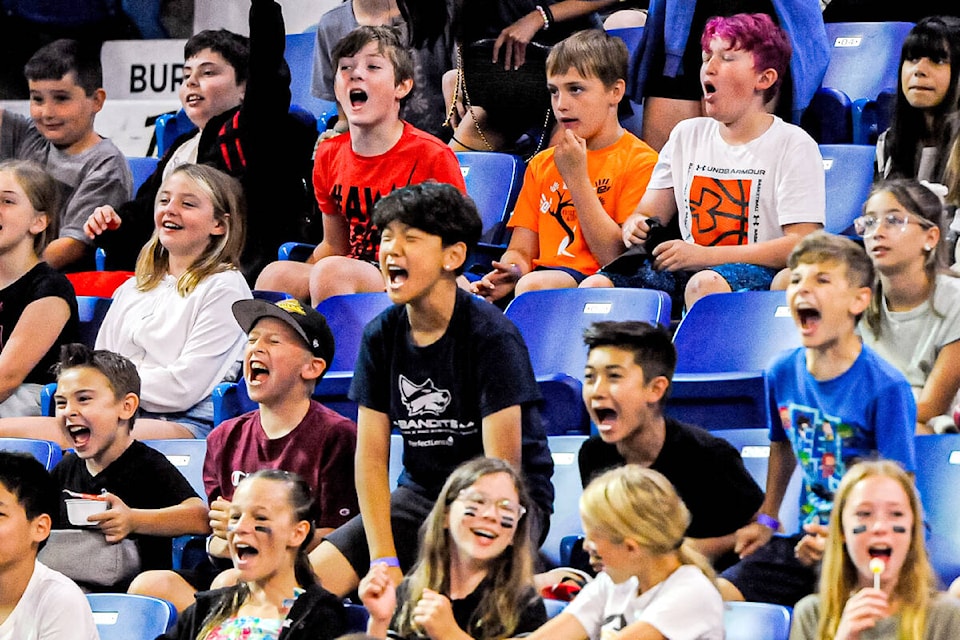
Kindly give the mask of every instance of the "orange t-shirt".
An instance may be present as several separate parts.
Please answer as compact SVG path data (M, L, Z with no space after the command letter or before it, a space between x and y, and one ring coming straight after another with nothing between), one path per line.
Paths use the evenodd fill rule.
M554 149L550 148L536 155L528 164L522 188L508 227L524 227L539 234L539 255L534 261L534 266L570 268L587 275L597 272L601 267L582 235L572 198L553 160ZM630 132L625 132L618 141L606 148L587 152L587 170L601 204L609 216L620 225L633 213L645 191L658 157L658 153Z

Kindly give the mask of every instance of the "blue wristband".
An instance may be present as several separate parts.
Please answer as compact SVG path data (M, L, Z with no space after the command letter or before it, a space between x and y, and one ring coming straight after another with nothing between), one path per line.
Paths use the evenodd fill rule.
M378 564L383 564L389 567L395 567L399 568L400 564L397 557L383 557L372 560L370 564L371 567Z
M781 524L777 519L763 513L761 513L756 516L756 522L759 524L771 529L775 532L779 531Z

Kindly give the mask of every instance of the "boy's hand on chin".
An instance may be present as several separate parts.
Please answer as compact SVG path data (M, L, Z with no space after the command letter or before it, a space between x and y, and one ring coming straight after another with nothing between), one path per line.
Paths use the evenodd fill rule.
M585 139L579 137L568 129L563 131L559 141L555 147L554 160L559 172L569 186L573 181L575 177L587 175L587 144Z

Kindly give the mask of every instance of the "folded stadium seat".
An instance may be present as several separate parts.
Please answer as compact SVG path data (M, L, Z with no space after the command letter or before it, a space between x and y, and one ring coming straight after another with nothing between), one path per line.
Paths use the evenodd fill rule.
M826 219L825 230L831 233L845 235L853 238L859 242L860 239L853 226L854 219L861 215L863 205L869 194L873 184L876 158L876 147L868 145L840 144L842 145L820 145L825 177L826 197Z
M554 464L554 472L552 479L555 493L554 512L551 517L548 535L541 547L541 553L552 566L563 566L564 556L561 549L561 542L568 537L579 537L583 530L579 512L579 500L582 490L578 461L578 451L588 435L552 435L547 438Z
M26 453L31 455L45 466L48 471L53 469L62 458L62 451L58 443L41 439L9 437L0 438L0 451Z
M853 103L861 99L874 100L884 90L897 90L901 48L907 34L914 24L910 22L838 22L825 24L825 28L831 47L829 62L819 90L801 118L801 125L821 144L854 143Z
M206 439L188 438L186 439L172 439L144 440L143 443L163 454L170 462L188 481L193 489L203 501L208 502L203 480L203 467L206 451ZM172 568L177 569L194 569L206 559L206 535L181 535L172 540Z
M572 288L526 292L514 298L505 309L505 316L515 323L526 343L537 380L544 398L540 414L548 434L588 433L589 423L581 395L581 382L588 353L582 339L583 331L595 322L634 320L669 326L671 303L666 293L646 289Z
M133 176L133 193L135 194L146 179L152 175L158 165L159 159L155 157L126 156L127 161Z
M290 86L291 94L291 104L303 108L315 117L317 129L321 131L326 130L328 121L337 114L336 103L313 96L311 90L313 75L314 49L316 42L316 33L305 32L286 35L286 42L284 57L290 70L291 78Z
M757 640L761 638L765 640L789 640L792 610L786 606L768 603L748 602L724 602L724 624L726 640Z
M79 327L80 341L90 348L94 347L98 332L112 301L111 297L85 296L77 296L79 319Z
M482 275L489 271L491 260L499 259L508 245L510 233L506 226L512 212L523 181L525 165L521 156L497 152L465 152L456 152L468 194L476 205L482 221L483 233L477 247L467 259L466 269Z
M874 99L861 98L854 101L852 107L853 143L857 144L876 145L879 135L889 128L896 102L897 93L896 89L885 89Z
M927 529L927 549L930 560L945 589L960 575L960 496L956 489L960 480L960 434L939 434L935 435L919 435L915 437L916 457L918 464L916 475L916 485L923 505Z
M89 593L87 597L97 628L100 640L144 640L154 638L165 633L175 625L177 618L177 611L170 602L155 597L122 593Z
M694 304L677 327L674 337L678 360L665 412L676 419L712 430L734 428L767 428L770 423L770 397L765 370L776 356L783 351L800 345L800 339L782 291L745 291L707 295Z
M627 47L629 64L628 65L627 80L635 77L635 66L638 54L638 50L641 45L644 31L643 26L625 28L607 29L606 33L612 36L618 37L624 41ZM620 109L620 122L623 127L638 137L641 137L642 129L642 105L630 99L630 90L623 98L624 103L629 105L629 112L623 104Z

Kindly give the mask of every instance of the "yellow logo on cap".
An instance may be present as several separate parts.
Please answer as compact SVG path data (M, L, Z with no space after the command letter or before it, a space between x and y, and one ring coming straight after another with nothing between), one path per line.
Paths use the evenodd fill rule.
M305 316L306 313L300 302L294 298L289 298L276 303L277 306L289 313L293 313Z

